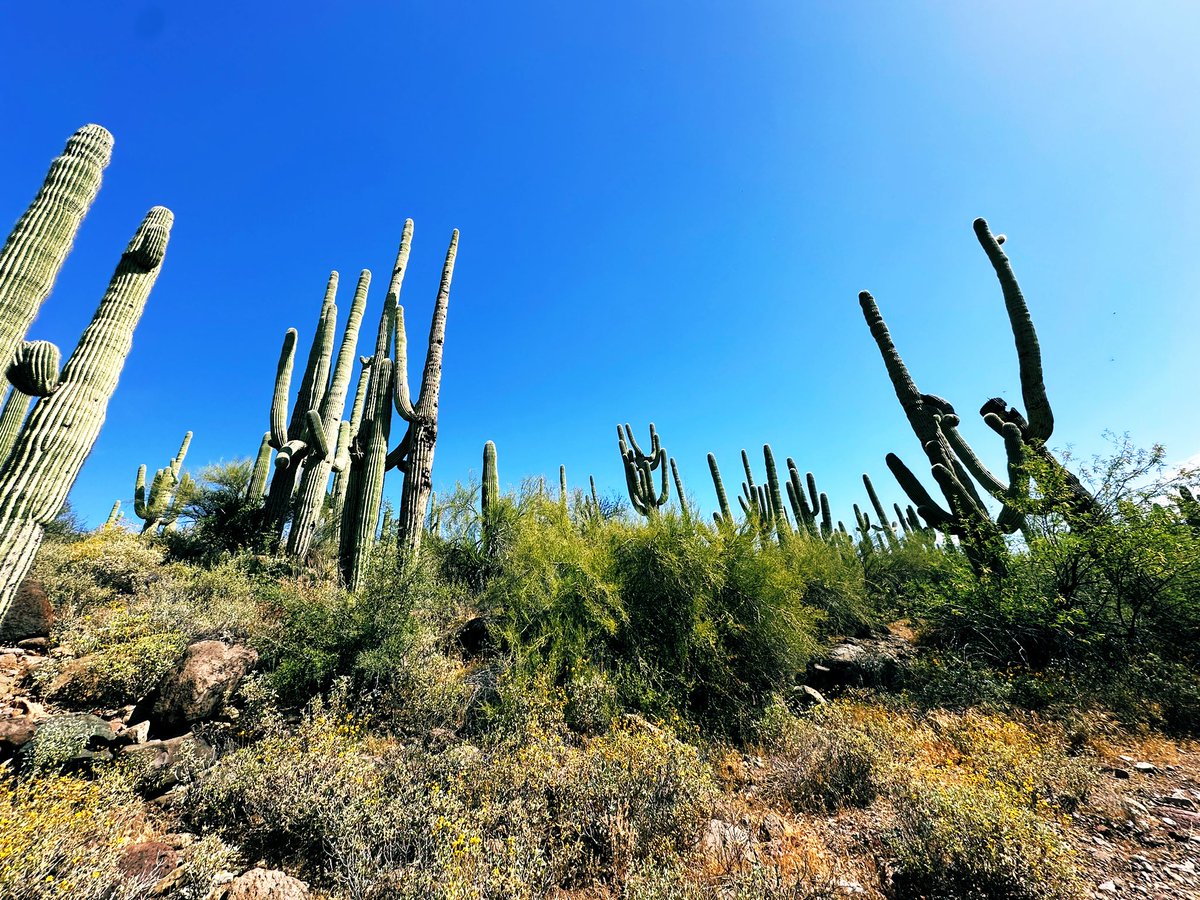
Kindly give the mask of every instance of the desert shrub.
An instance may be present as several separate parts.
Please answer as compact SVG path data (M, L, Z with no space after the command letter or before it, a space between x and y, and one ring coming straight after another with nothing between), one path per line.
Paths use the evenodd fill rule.
M101 709L113 708L135 702L147 695L182 654L188 640L184 634L143 612L132 610L126 605L117 603L103 608L93 607L91 612L75 618L57 632L59 641L70 648L77 658L61 657L52 659L36 670L36 683L47 690L59 675L69 675L54 692L54 701L78 707Z
M952 781L917 777L897 785L892 794L895 828L886 835L886 843L894 858L893 895L902 898L943 898L957 900L1063 900L1080 896L1079 885L1070 861L1070 853L1058 829L1009 790L980 778L963 778Z
M51 541L44 544L36 558L33 575L44 587L58 614L67 616L137 594L149 586L171 575L172 569L164 564L164 556L161 548L130 533L116 528L105 528L69 542Z
M196 476L197 487L186 506L181 519L189 523L188 527L164 532L158 539L172 560L211 565L226 556L244 552L261 553L267 551L270 531L265 527L262 499L245 496L253 465L248 459L207 465Z
M84 900L117 900L144 896L148 884L126 879L117 867L122 848L139 837L146 827L141 803L124 780L111 774L90 781L57 774L28 779L0 778L0 895L13 900L38 900L51 897L69 897Z

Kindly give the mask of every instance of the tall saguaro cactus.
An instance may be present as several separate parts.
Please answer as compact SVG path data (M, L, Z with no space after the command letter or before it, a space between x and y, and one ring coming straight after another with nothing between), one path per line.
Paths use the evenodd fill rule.
M107 130L97 125L87 125L77 131L68 141L62 154L54 160L36 197L19 220L0 251L0 367L11 360L49 293L83 219L99 191L102 175L111 158L113 138Z
M353 365L357 355L358 336L366 304L371 275L364 269L360 275L330 384L320 386L320 422L312 421L311 430L320 430L321 434L306 457L303 476L295 504L288 544L289 553L302 557L307 554L324 506L330 474L336 469L341 470L349 462L348 455L339 458L337 453L344 409Z
M395 332L394 403L399 416L410 424L398 450L388 458L389 467L393 465L405 473L398 515L400 551L413 557L419 550L432 484L432 470L438 431L438 409L448 304L460 233L455 228L445 257L429 335L428 346L419 395L415 403L411 401L407 373L407 341L405 332L403 307L398 307ZM411 235L411 219L405 225Z
M20 431L12 451L0 471L0 621L4 617L41 544L45 528L58 513L103 424L108 403L132 345L132 336L165 257L173 216L169 210L156 206L147 214L125 250L95 314L63 368L54 392L38 401Z
M269 431L264 433L257 453L247 489L246 499L250 501L260 501L265 493L270 470L272 448L271 443L271 435Z
M288 516L300 468L310 448L316 445L323 455L329 451L324 443L325 433L319 409L328 378L336 325L336 307L334 302L338 283L337 271L330 275L305 370L290 419L288 415L288 401L297 335L294 328L286 332L278 366L270 418L271 444L276 451L275 466L267 498L265 517L268 533L276 546L280 542Z

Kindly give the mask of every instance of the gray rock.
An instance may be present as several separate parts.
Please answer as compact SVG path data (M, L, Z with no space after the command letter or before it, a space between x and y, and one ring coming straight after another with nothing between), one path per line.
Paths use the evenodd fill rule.
M193 780L215 762L216 756L214 749L202 739L190 733L173 739L148 741L127 747L121 753L122 761L128 763L133 776L135 789L143 796L150 799L159 797L180 783Z

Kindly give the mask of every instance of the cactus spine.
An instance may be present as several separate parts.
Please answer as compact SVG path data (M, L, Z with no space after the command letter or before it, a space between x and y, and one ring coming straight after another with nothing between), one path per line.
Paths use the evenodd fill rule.
M337 454L342 418L354 361L357 355L358 336L366 304L371 275L368 270L363 270L358 282L330 383L318 385L314 392L314 399L320 394L320 422L314 422L311 430L321 432L306 456L303 476L295 504L288 544L289 553L302 557L307 555L324 506L330 474L336 469L341 470L349 463L348 454L340 459Z
M448 304L460 232L454 229L444 262L432 319L420 392L415 403L411 402L407 371L407 343L402 306L398 310L395 333L394 402L400 417L409 423L405 437L388 462L404 472L399 512L399 542L402 553L414 558L419 549L432 486L432 470L438 432L438 409ZM406 233L411 236L411 219L406 224ZM397 283L396 294L398 300L399 287Z
M649 455L644 452L635 439L630 425L626 423L622 431L622 426L617 425L618 443L623 463L628 493L634 509L640 514L646 517L657 515L658 509L665 505L669 499L669 488L666 451L662 448L660 440L653 423L650 424L651 448ZM653 472L659 470L660 488L656 493Z
M48 294L70 249L79 226L99 191L103 171L110 161L113 143L112 134L98 125L87 125L77 131L68 141L62 154L53 161L39 192L13 229L0 252L0 365L6 365L13 357Z
M173 218L169 210L156 206L147 214L125 250L95 314L64 367L53 395L38 400L21 430L10 455L0 470L0 620L7 613L19 585L26 575L44 535L44 529L58 513L103 424L109 398L115 390L136 327L164 259Z

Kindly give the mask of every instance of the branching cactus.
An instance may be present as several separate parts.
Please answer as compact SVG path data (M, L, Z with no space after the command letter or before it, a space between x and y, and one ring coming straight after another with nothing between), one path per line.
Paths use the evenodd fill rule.
M632 506L641 516L650 517L657 515L659 509L669 501L669 491L667 457L653 423L650 424L651 447L649 454L645 453L635 440L631 427L628 423L623 426L617 425L618 443L623 464L627 487ZM654 473L657 469L660 477L660 489L656 492L654 484Z
M112 134L98 125L87 125L76 132L68 141L62 154L53 161L39 192L15 226L0 252L0 364L7 365L14 355L53 285L83 219L99 191L103 171L110 162L113 144Z
M362 270L352 302L348 320L330 382L320 384L314 395L320 394L319 423L311 420L310 433L315 438L305 458L304 472L296 499L288 543L288 552L302 558L307 555L324 507L330 475L335 469L340 470L349 464L348 451L340 460L337 453L343 415L354 362L356 358L359 332L366 304L371 275L369 271ZM348 445L348 423L346 423Z
M448 305L460 233L455 228L445 257L429 335L428 346L419 395L415 402L411 401L407 370L407 345L403 307L398 307L395 335L394 401L397 412L409 426L401 443L388 459L389 468L394 466L404 473L399 512L399 541L401 552L411 559L418 554L432 487L432 470L438 432L438 410ZM411 240L412 222L408 219L405 229ZM395 279L395 297L398 303L400 284ZM404 268L398 263L401 279Z
M279 546L304 458L314 445L323 456L329 452L323 421L319 410L327 384L333 349L336 314L335 300L339 273L333 272L330 276L300 387L289 419L288 403L297 337L295 328L286 332L279 360L270 416L271 445L276 450L275 467L267 497L265 518L272 545Z
M156 534L160 527L176 520L182 507L188 500L189 489L184 491L180 475L193 434L189 431L185 435L179 451L166 467L157 470L147 496L146 481L147 468L144 464L139 467L135 482L135 513L144 523L142 534ZM179 506L175 503L179 494Z
M124 252L96 312L62 370L53 393L38 400L21 429L10 454L0 470L0 620L4 617L41 544L46 526L55 518L97 437L132 342L132 336L164 260L173 220L171 211L157 206L146 215Z
M834 532L828 496L824 493L818 493L815 477L812 472L806 474L807 496L805 492L805 484L793 459L789 458L786 461L790 478L786 484L787 495L798 525L814 537L830 538Z

